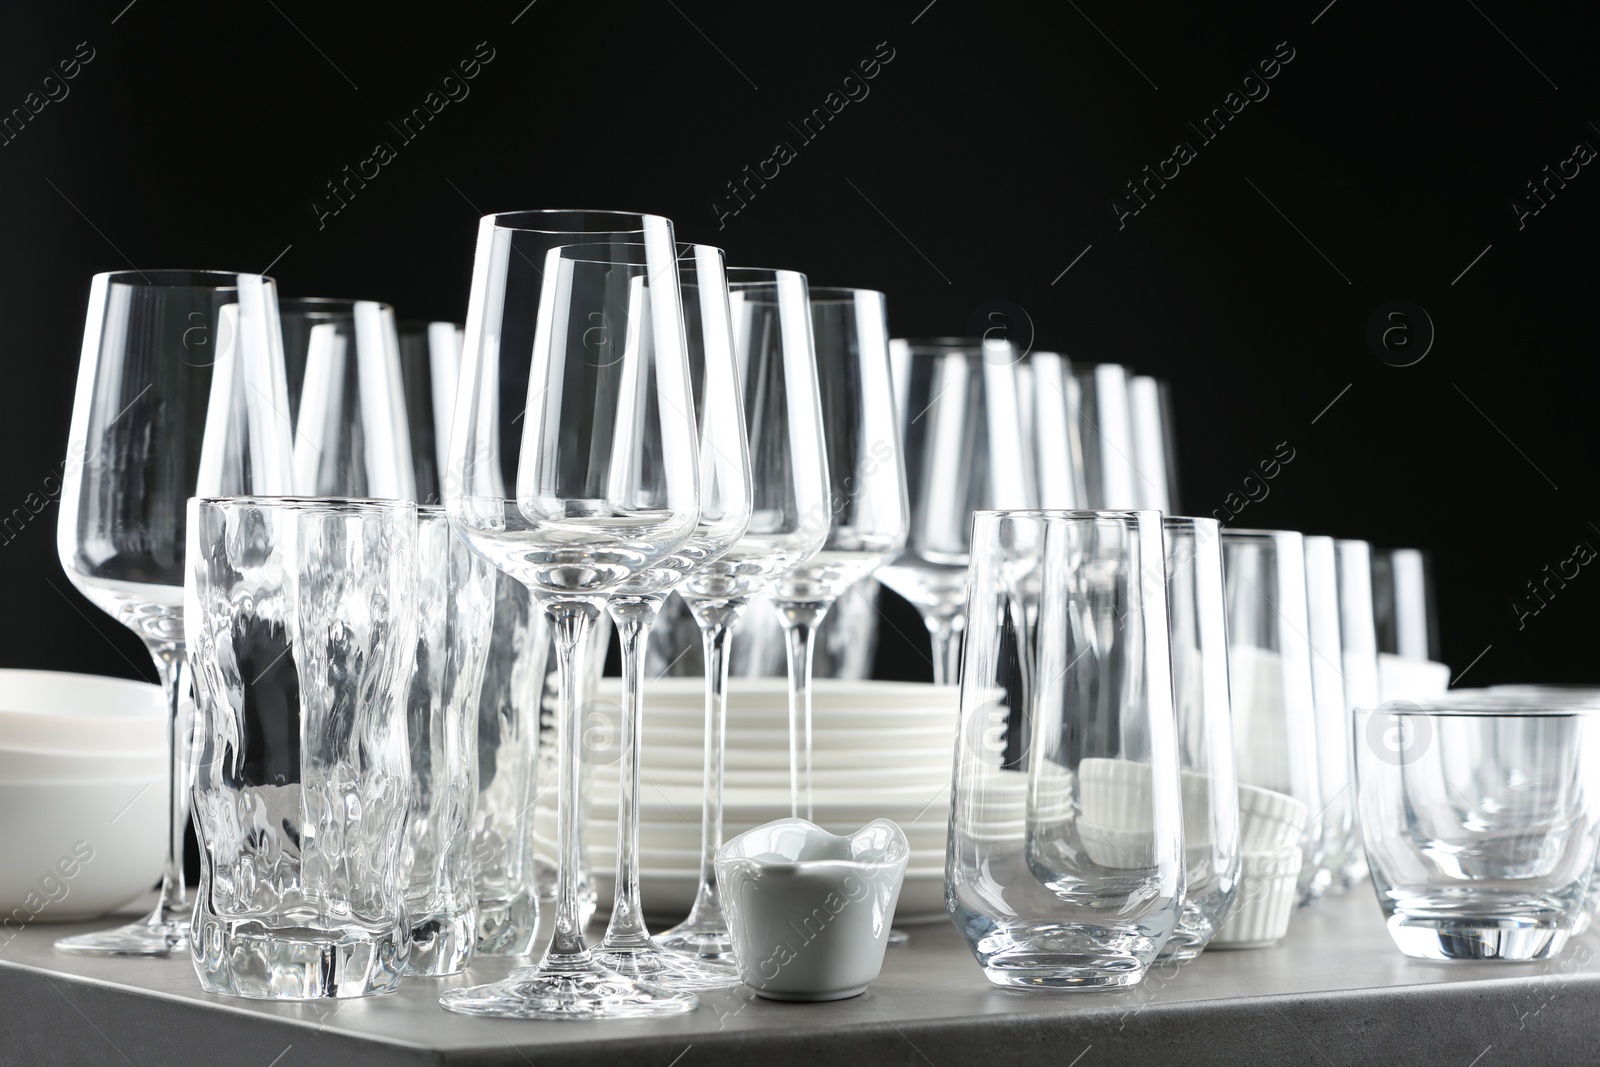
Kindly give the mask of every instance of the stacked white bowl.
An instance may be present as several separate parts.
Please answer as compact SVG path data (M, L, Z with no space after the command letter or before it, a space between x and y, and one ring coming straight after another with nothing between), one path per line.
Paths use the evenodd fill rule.
M818 679L813 688L814 822L833 833L850 833L876 818L893 819L909 837L911 855L895 918L897 925L944 920L945 851L953 754L959 707L959 689L926 684ZM663 678L647 686L641 769L641 880L645 907L652 919L671 920L688 912L698 885L701 845L705 684L701 678ZM779 678L732 678L729 682L723 840L790 813L787 680ZM617 767L613 741L602 762L589 761L588 853L602 911L609 908L616 859ZM540 783L542 795L536 823L536 845L547 856L554 853L553 783ZM619 680L603 679L598 696L604 707L620 700Z
M168 808L167 725L163 693L158 686L112 678L54 672L0 669L0 867L0 944L31 923L97 918L151 889L159 879L164 859Z

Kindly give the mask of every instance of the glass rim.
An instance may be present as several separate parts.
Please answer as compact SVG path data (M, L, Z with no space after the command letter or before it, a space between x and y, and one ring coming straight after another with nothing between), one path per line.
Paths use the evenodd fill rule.
M804 272L787 268L776 268L741 266L725 266L725 272L730 290L736 286L747 287L772 286L777 284L787 276L797 278L810 289Z
M1219 521L1211 517L1175 515L1162 512L1162 518L1163 528L1173 527L1184 528L1198 528L1209 527L1216 531L1220 531L1222 527Z
M671 220L664 216L648 213L611 209L527 209L492 213L482 216L483 220L490 220L494 228L511 232L526 232L548 234L645 234L650 228L651 222L671 224ZM532 221L540 217L557 218L562 216L608 218L618 220L619 225L609 229L574 229L559 227L550 228L520 224L518 220ZM634 225L621 225L622 220L630 220Z
M419 328L425 329L437 325L448 325L460 330L464 329L463 323L445 319L397 319L396 325L398 330L415 330Z
M1025 509L977 509L973 511L974 520L995 521L1010 519L1025 519L1037 521L1070 521L1113 520L1130 523L1146 520L1152 516L1158 519L1164 518L1164 514L1156 509L1054 509L1029 508Z
M167 268L142 270L134 268L124 270L100 272L93 276L95 280L104 279L107 284L121 284L145 288L199 288L226 291L237 289L237 284L225 285L207 285L190 281L171 280L181 278L204 278L208 277L237 279L244 278L256 279L276 285L271 276L254 272L201 269ZM155 278L170 279L160 281Z
M199 507L239 506L309 511L319 510L334 511L385 511L408 510L416 512L426 505L419 505L414 501L395 498L369 498L285 494L281 495L194 496L189 501Z
M1392 700L1370 708L1355 707L1351 714L1376 715L1380 714L1478 718L1562 718L1583 715L1600 715L1600 695L1589 698L1529 697L1522 698L1507 696L1499 700L1482 696L1432 698L1418 701Z
M348 310L332 313L353 317L355 304L375 304L382 311L386 311L392 315L394 311L393 306L382 301L348 298L311 296L313 297L298 297L280 298L279 303L280 315L286 314L298 305L316 306L321 305L330 306L343 306Z
M1232 536L1241 540L1256 541L1276 541L1280 539L1299 539L1303 542L1305 536L1301 531L1265 529L1261 528L1238 528L1223 526L1220 531L1224 538Z

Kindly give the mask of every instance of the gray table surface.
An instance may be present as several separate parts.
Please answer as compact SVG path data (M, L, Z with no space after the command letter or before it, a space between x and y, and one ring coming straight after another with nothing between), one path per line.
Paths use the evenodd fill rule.
M569 1023L485 1020L446 1013L435 1002L442 988L500 978L510 961L482 960L466 978L408 981L396 995L340 1003L269 1003L201 993L189 960L125 960L72 957L53 951L54 938L93 925L33 925L0 946L0 1064L225 1064L229 1067L294 1067L301 1064L643 1065L690 1067L720 1063L870 1063L933 1066L1034 1062L1084 1067L1130 1064L1440 1064L1452 1067L1600 1062L1600 942L1592 934L1573 941L1559 959L1540 964L1434 963L1403 958L1388 938L1369 887L1298 913L1288 939L1269 950L1207 953L1192 963L1152 973L1141 988L1113 993L1022 994L991 989L952 926L913 927L910 946L890 950L882 976L861 998L821 1005L776 1004L739 990L705 995L694 1013L660 1020Z

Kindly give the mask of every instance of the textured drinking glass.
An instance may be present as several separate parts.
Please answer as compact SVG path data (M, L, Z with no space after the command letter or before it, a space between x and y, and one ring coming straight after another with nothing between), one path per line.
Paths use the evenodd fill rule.
M58 949L87 954L162 956L186 951L190 912L181 860L189 818L191 765L178 714L191 689L185 656L183 603L186 501L198 494L281 493L290 491L289 425L275 284L263 276L220 272L151 270L96 275L91 286L57 528L58 554L68 578L90 601L136 633L151 653L164 688L170 716L169 848L157 907L145 920L118 928L61 939Z
M441 472L446 461L451 415L460 360L462 326L447 322L401 322L398 326L400 368L406 408L406 418L418 502L424 504L442 504Z
M460 972L473 957L478 931L471 826L477 787L476 759L478 702L493 615L494 570L451 533L443 506L431 505L418 508L417 555L417 639L413 672L406 690L407 732L411 764L411 791L402 866L406 879L405 907L411 941L407 975L441 975Z
M540 898L534 838L540 723L540 704L549 661L550 638L541 610L524 584L497 574L494 586L493 622L477 707L477 798L472 810L472 843L477 891L478 956L520 956L532 953L539 918Z
M624 703L620 716L619 817L614 899L606 932L596 958L619 973L670 987L701 989L738 984L736 968L666 950L651 937L644 918L639 865L640 767L646 652L651 628L665 598L699 568L713 565L747 533L752 511L751 475L739 380L733 349L727 286L722 250L701 245L679 245L678 260L694 415L700 432L700 520L692 535L675 551L621 585L610 597L608 609L620 640ZM640 328L640 344L647 347L651 331ZM643 246L633 249L643 269Z
M1241 785L1255 788L1249 814L1241 812L1241 834L1251 841L1255 823L1283 822L1289 829L1271 843L1301 852L1297 892L1302 903L1313 898L1313 880L1322 863L1323 841L1319 816L1323 803L1319 780L1304 544L1299 532L1236 530L1222 530L1232 704L1237 773Z
M1318 779L1322 800L1319 814L1323 844L1322 858L1309 883L1313 899L1319 898L1332 886L1345 865L1354 817L1352 781L1353 765L1349 744L1349 717L1351 706L1345 687L1337 547L1332 537L1307 535L1303 537L1307 587L1308 637L1311 653Z
M1374 887L1391 935L1405 954L1428 959L1540 960L1560 953L1582 913L1600 842L1600 754L1594 709L1552 701L1511 704L1506 699L1454 698L1423 704L1395 701L1355 714L1354 735L1362 833Z
M405 707L416 652L416 507L412 502L235 497L196 499L190 504L185 602L202 736L194 789L197 830L203 852L191 952L201 984L207 992L266 999L347 998L394 991L407 962L406 893L402 857L410 795Z
M1161 954L1164 958L1189 959L1204 949L1228 915L1238 890L1241 859L1238 795L1235 767L1220 530L1215 519L1166 517L1164 523L1174 697L1177 713L1185 840L1186 890L1178 925Z
M294 492L304 495L416 500L417 496L400 363L400 346L393 309L379 302L310 298L282 302L283 332L291 417L294 429Z
M560 680L556 905L551 943L539 965L492 985L455 989L440 998L445 1008L470 1014L560 1019L646 1016L688 1011L698 1002L694 994L669 992L620 975L594 960L582 936L578 875L582 794L578 706L591 635L609 596L680 549L698 527L701 469L671 223L662 217L613 212L537 211L485 216L480 223L445 487L451 526L474 550L527 587L544 612L554 640Z
M977 510L1022 509L1036 504L1029 475L1029 442L1023 434L1017 375L1020 353L1006 341L944 338L891 341L890 353L909 504L909 530L903 554L879 570L879 578L919 610L931 636L934 683L954 684L958 681L972 515ZM1071 507L1076 500L1055 500L1049 507ZM1055 469L1070 467L1064 459Z
M1375 620L1372 601L1371 546L1365 541L1342 539L1336 542L1343 677L1347 711L1340 721L1344 732L1344 746L1349 756L1348 777L1352 817L1343 850L1345 858L1337 873L1335 888L1347 889L1366 876L1366 865L1360 842L1359 818L1354 817L1354 750L1349 741L1349 713L1355 709L1376 707L1382 701Z
M772 599L785 630L789 655L791 815L812 818L811 673L816 629L834 602L852 585L871 576L904 548L908 525L907 495L890 368L885 296L881 293L862 289L810 289L811 328L826 448L830 498L828 509L807 516L808 522L827 527L821 551L783 572L772 585Z
M662 946L703 960L732 961L734 951L716 877L715 859L721 845L727 678L732 632L751 596L769 585L775 576L814 555L824 543L826 525L829 485L805 276L793 271L733 267L726 270L734 355L743 392L743 409L752 479L752 512L746 532L721 558L699 566L679 591L700 626L707 688L700 885L686 920L657 938Z
M946 904L991 983L1025 989L1101 988L1136 985L1176 927L1182 910L1185 860L1161 515L1141 512L978 512L975 520L947 865ZM1018 626L1023 598L1038 609L1036 628Z

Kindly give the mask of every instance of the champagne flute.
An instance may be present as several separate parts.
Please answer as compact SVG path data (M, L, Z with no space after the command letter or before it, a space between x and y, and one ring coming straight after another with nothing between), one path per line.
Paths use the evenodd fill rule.
M1034 507L1018 378L1020 353L1008 343L984 339L893 340L890 350L910 505L909 533L904 553L880 570L879 579L918 608L931 635L934 683L952 685L958 680L973 513L978 510L1007 510ZM1061 455L1057 468L1068 468L1068 456Z
M279 314L274 282L264 276L223 272L137 270L96 275L91 285L58 525L58 551L67 577L87 598L141 637L156 663L169 710L170 835L158 904L142 923L60 939L58 949L79 954L163 957L188 952L190 916L183 870L183 845L188 822L190 761L181 756L179 710L189 688L183 616L186 505L190 496L276 494L290 492L290 434Z
M768 586L778 574L814 555L823 544L829 486L816 365L812 352L806 278L795 271L728 267L727 279L734 354L741 383L754 506L746 533L720 559L700 565L679 590L701 629L706 682L705 785L702 813L701 883L687 919L658 938L661 946L705 961L732 961L734 952L713 864L722 842L723 769L729 653L733 628L752 595Z
M774 583L772 597L785 631L790 689L790 775L792 816L813 814L811 702L812 657L817 628L834 602L852 585L869 577L900 553L907 538L908 512L905 476L891 380L885 296L865 289L813 288L810 292L811 321L825 436L831 499L828 508L809 517L826 529L823 547L816 555L789 568Z
M650 935L644 920L639 871L639 807L641 731L646 652L650 631L666 597L696 570L715 563L746 534L752 511L751 475L737 369L734 360L726 278L721 249L701 245L679 245L678 264L697 424L700 435L700 522L691 538L657 565L624 583L607 605L620 641L623 681L623 708L620 721L619 820L614 902L605 936L596 953L600 961L620 973L667 987L699 989L736 985L741 981L734 967L666 951ZM640 344L649 344L648 331L640 330Z
M530 1019L586 1019L655 1016L692 1010L698 997L633 981L596 961L583 939L577 877L582 794L578 702L591 635L609 596L683 547L699 524L700 462L671 224L662 217L612 212L538 211L486 216L480 224L444 495L451 525L473 550L527 586L548 620L559 662L558 883L552 940L538 967L515 972L501 983L452 990L439 999L450 1010L469 1014Z

